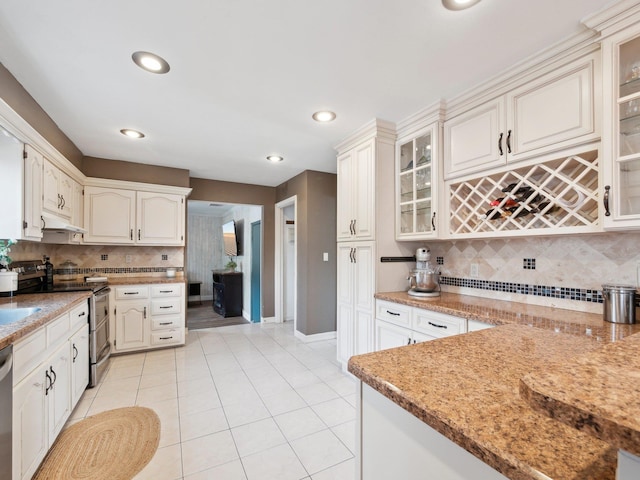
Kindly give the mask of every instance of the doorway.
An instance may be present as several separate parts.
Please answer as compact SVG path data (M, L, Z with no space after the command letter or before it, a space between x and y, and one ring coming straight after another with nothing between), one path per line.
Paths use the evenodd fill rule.
M261 221L258 221L251 223L251 269L250 273L251 279L251 300L250 315L252 323L257 323L261 321L261 287L260 283L261 275Z
M294 321L294 330L297 330L297 230L297 197L293 196L276 204L275 219L275 246L275 312L276 322Z

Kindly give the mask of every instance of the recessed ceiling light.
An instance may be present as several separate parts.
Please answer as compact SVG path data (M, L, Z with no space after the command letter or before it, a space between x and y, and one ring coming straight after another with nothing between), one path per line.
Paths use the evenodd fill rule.
M144 138L145 136L143 133L135 130L129 129L122 129L121 128L120 133L131 138Z
M281 156L277 155L270 155L266 157L270 162L277 163L282 161L285 159Z
M334 112L330 111L317 111L319 112L315 112L312 116L313 119L319 122L328 122L332 121L336 118L336 114Z
M481 0L441 0L444 7L450 10L462 10L470 7L478 3Z
M161 57L149 52L137 51L132 54L133 61L141 68L152 73L162 74L167 73L170 69L168 62Z

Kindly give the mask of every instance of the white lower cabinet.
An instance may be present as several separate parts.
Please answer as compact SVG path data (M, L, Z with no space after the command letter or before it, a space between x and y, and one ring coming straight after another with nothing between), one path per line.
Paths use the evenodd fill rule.
M467 328L465 319L420 308L416 308L377 299L376 304L375 335L375 351L418 343L448 336L465 333Z
M367 385L361 383L359 406L360 415L356 437L361 458L356 463L359 468L356 478L360 480L385 480L392 479L415 480L431 479L462 480L472 479L495 480L506 480L506 477L393 402Z
M337 259L337 359L345 366L351 356L370 352L374 350L373 334L375 311L374 301L375 269L375 242L345 242L338 244Z
M114 290L115 335L114 346L115 352L122 352L144 350L158 347L184 344L185 314L185 301L184 284L161 284L118 286Z
M88 311L88 305L84 303L76 308L44 326L14 344L14 364L12 456L12 480L30 479L63 427L88 384L89 366L88 350L89 346L87 316L77 316L77 311Z

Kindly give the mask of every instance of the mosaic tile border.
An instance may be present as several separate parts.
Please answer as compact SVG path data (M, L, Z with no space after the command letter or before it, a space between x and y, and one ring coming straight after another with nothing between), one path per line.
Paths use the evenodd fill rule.
M78 275L82 274L105 273L117 274L134 273L147 273L166 272L168 268L172 268L179 272L185 271L183 267L98 267L94 268L83 268L61 269L54 269L54 274L74 274Z
M597 290L526 284L485 280L440 276L440 284L445 285L494 291L546 297L595 303L603 303L602 291Z

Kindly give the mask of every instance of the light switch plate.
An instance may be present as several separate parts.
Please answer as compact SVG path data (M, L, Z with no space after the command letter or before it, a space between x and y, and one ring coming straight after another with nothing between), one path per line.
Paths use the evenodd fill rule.
M323 255L323 260L324 262L328 262L329 258L328 257L328 252L324 252Z
M479 275L479 268L477 263L472 263L470 266L470 277L475 278L477 278Z

